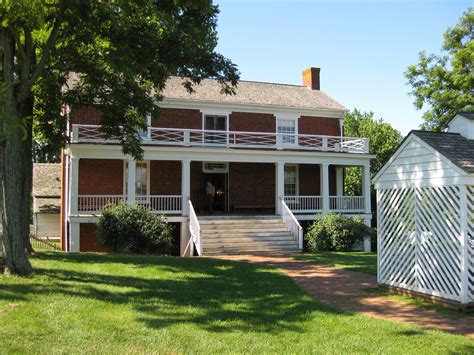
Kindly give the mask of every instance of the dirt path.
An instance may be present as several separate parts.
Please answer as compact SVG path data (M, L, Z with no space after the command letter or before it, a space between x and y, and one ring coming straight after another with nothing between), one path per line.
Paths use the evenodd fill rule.
M438 312L417 307L407 303L369 292L365 289L377 287L376 276L321 265L313 264L303 261L295 260L290 256L266 256L244 255L221 256L222 259L243 261L275 267L294 279L304 290L316 300L324 304L376 318L394 321L415 323L421 326L461 334L474 338L474 317L458 316L453 314Z

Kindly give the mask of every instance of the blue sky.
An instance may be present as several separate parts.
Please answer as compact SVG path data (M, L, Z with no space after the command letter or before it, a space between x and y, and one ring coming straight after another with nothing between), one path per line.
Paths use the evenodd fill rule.
M321 89L351 109L356 108L374 112L377 118L382 117L404 134L420 126L422 113L414 108L403 73L409 64L416 64L420 50L438 53L442 43L443 34L447 28L456 24L463 11L474 5L474 1L452 0L333 0L297 0L293 1L273 0L216 0L221 12L218 18L219 44L217 50L238 65L243 80L249 80L295 84L301 84L301 70L311 66L321 67Z

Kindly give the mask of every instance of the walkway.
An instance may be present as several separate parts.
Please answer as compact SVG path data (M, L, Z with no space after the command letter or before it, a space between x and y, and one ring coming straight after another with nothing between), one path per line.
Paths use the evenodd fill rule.
M270 266L278 268L291 277L311 296L318 302L348 311L361 313L366 316L388 320L415 323L424 327L462 334L474 338L474 316L457 315L450 313L443 313L417 307L407 303L369 292L365 289L377 287L376 276L321 265L313 264L303 261L295 260L290 256L266 256L244 255L219 256L223 259L243 261Z

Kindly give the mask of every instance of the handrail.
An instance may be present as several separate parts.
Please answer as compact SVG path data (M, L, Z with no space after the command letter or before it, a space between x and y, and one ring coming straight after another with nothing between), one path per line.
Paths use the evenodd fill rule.
M202 254L202 249L201 230L199 222L192 203L190 199L189 200L189 232L190 230L191 239L193 242L197 252L200 257Z
M207 146L237 148L278 149L316 150L355 153L369 153L369 142L368 138L334 136L269 132L230 131L214 130L190 129L155 127L148 127L147 136L143 138L143 143L148 144L190 146ZM88 143L105 142L116 143L117 139L106 139L103 133L98 125L78 125L74 124L72 128L72 137L71 142L75 143L80 142Z
M298 241L298 247L301 252L303 249L303 229L296 218L287 205L284 200L280 198L280 202L282 207L282 220L286 225L288 229Z

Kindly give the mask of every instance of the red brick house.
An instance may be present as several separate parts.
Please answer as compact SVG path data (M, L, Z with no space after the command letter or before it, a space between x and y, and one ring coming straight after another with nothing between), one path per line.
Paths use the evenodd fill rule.
M220 85L214 80L204 80L191 95L184 89L181 78L171 77L164 91L160 117L149 121L149 129L141 135L145 159L139 162L123 154L117 141L105 140L99 129L100 112L91 107L71 107L69 115L71 141L64 151L62 200L63 208L61 232L64 251L99 251L104 249L97 246L94 225L103 206L110 202L125 201L145 204L157 213L165 214L170 223L176 223L181 255L192 253L203 255L231 252L295 251L302 248L301 221L313 220L315 216L332 211L363 216L370 224L370 159L368 139L342 137L345 107L320 90L319 68L311 68L303 71L303 86L243 81L239 82L236 95L227 96L220 93ZM344 167L359 166L364 170L363 196L343 196ZM211 216L205 210L205 186L210 181L215 187L214 212Z

